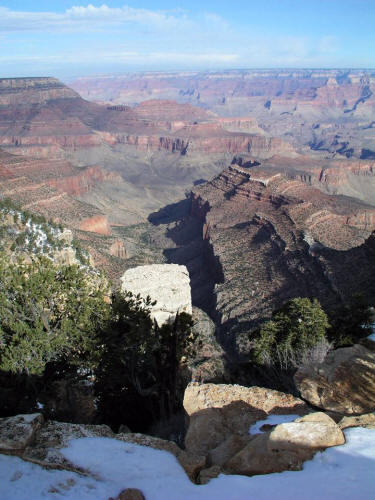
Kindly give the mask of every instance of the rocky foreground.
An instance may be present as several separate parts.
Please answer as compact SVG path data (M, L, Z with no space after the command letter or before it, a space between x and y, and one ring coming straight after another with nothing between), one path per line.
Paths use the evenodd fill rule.
M0 470L2 498L28 498L32 490L32 498L37 499L53 493L69 498L91 498L127 500L173 498L184 500L188 498L218 499L242 499L251 494L253 498L266 498L274 489L276 476L280 498L287 498L292 484L294 491L299 491L302 483L309 488L309 498L316 499L325 494L340 493L340 498L349 498L356 491L356 498L365 499L373 486L371 468L363 468L362 456L370 458L375 422L373 413L352 421L345 417L338 423L324 413L310 413L303 417L293 414L280 414L270 423L283 422L272 426L264 419L263 432L252 428L241 436L233 433L206 455L198 455L189 449L181 450L174 443L141 434L114 434L107 426L93 426L44 421L40 414L22 415L0 420ZM342 496L340 482L350 470L351 482ZM232 409L230 414L236 424L241 414L237 407L237 413ZM329 447L333 453L320 453ZM300 471L289 477L287 471ZM325 460L334 468L330 473ZM344 433L342 429L357 426ZM366 452L364 444L357 446L366 439ZM287 406L281 411L292 411ZM349 458L350 469L345 464ZM276 471L283 475L273 476ZM202 486L193 486L196 481ZM284 478L289 486L284 486ZM324 474L328 482L323 481Z
M312 395L314 384L322 411L317 411L303 400L287 394L265 388L191 383L185 391L184 404L188 423L184 450L173 442L141 434L134 434L128 430L115 434L106 425L88 425L46 421L40 413L4 418L0 419L0 474L5 480L0 487L2 498L7 498L20 487L18 498L25 498L22 489L26 477L36 478L47 473L46 492L66 495L72 499L85 482L83 498L108 498L108 490L115 496L122 490L119 500L160 499L158 485L161 480L163 495L170 487L178 488L172 498L214 498L214 492L221 484L225 485L227 499L247 498L246 491L250 494L254 485L265 484L268 476L270 488L274 486L272 473L287 471L303 471L292 477L297 489L300 473L306 485L306 474L326 456L342 465L339 459L341 448L350 455L352 447L359 446L363 437L370 447L375 429L375 358L373 342L368 342L366 346L354 346L351 350L339 349L331 353L321 365L297 372L296 380L303 396L313 403L318 403ZM356 498L368 498L362 489L358 490L356 462L351 459L353 485L358 491ZM231 484L232 476L257 476L267 474L261 482L239 480ZM363 376L354 377L344 368L348 362L353 366L362 366ZM190 496L187 476L193 484L208 485L207 489L198 489ZM11 478L5 476L8 462L13 467ZM375 450L367 452L368 461L375 460ZM340 468L334 468L335 479L340 479ZM322 476L323 490L330 491ZM330 380L322 380L330 369ZM332 448L330 456L320 452ZM181 467L185 471L186 479L182 479ZM100 480L104 480L105 490L101 489ZM365 468L361 471L368 475L369 467ZM363 451L357 450L357 461ZM310 392L306 392L306 383L310 388ZM320 498L313 494L307 498ZM332 401L336 402L332 413ZM262 495L253 498L267 498ZM111 459L105 458L110 453Z

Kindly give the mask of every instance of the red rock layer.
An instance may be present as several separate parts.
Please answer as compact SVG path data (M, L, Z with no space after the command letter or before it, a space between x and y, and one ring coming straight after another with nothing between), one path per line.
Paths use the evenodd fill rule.
M278 152L290 153L294 150L290 145L280 140L265 136L264 132L257 128L256 121L251 118L220 119L213 114L190 104L182 104L169 100L148 100L133 108L120 105L99 105L85 101L76 94L55 79L0 79L0 145L17 154L63 158L73 150L100 147L104 141L111 146L118 143L131 145L143 150L154 149L186 154L191 151L210 153L232 153L249 152L260 157L268 157ZM261 134L255 136L254 131Z
M89 218L85 218L85 219L81 221L79 228L80 230L93 232L104 235L108 235L111 233L109 224L106 216L101 215L97 215Z
M194 127L186 128L179 130L172 136L140 135L114 133L101 134L104 139L111 145L118 144L125 144L134 146L140 150L166 150L172 152L178 152L184 154L195 151L207 153L229 153L233 154L244 153L250 153L255 156L260 158L269 157L275 154L276 152L290 154L294 151L292 146L280 139L253 135L227 132L213 124L210 131L207 131L208 127L201 126L197 131ZM203 129L206 131L206 135L198 133Z
M84 193L97 182L105 180L107 175L98 166L84 169L77 169L65 161L32 159L8 154L0 150L0 194L16 201L24 208L43 214L47 217L63 223L70 227L78 229L83 225L90 228L86 230L97 230L102 234L109 234L110 230L105 216L92 206L80 202L70 196Z

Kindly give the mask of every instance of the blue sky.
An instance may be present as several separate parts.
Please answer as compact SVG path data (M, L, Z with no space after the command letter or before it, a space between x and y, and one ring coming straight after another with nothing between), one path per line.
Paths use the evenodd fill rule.
M343 67L352 68L375 67L375 0L265 0L151 1L126 1L42 0L0 0L0 76L54 75L67 78L72 76L146 70L194 70L240 68L294 67L298 68Z

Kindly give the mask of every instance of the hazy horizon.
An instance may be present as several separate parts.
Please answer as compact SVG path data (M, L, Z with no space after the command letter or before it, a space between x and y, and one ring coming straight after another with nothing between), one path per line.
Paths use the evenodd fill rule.
M123 0L85 2L81 0L39 1L37 5L32 0L0 0L0 48L1 77L42 76L47 75L65 79L81 76L120 74L139 72L205 71L287 69L370 69L375 67L375 36L373 26L375 15L375 3L371 0L327 0L309 4L301 0L265 0L261 2L239 0L234 5L221 1L182 1L176 4L170 0L160 1L149 0L124 2Z

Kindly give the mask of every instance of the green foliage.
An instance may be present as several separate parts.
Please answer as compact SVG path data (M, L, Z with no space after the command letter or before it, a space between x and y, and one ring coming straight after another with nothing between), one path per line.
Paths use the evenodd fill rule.
M173 324L165 324L160 328L152 322L149 311L150 299L146 300L127 294L116 293L112 299L112 317L101 337L103 354L96 373L96 392L98 399L98 408L101 420L116 428L124 422L134 430L143 430L156 419L172 414L180 403L178 391L178 370L180 357L192 340L191 333L191 317L184 313L178 316Z
M64 229L61 224L57 224L41 215L31 213L22 209L16 204L10 200L6 199L0 199L0 250L6 250L7 248L12 252L18 254L30 254L31 258L34 254L39 254L48 256L53 259L55 252L70 247L74 249L77 261L82 265L89 266L89 256L87 251L83 249L79 241L74 238L70 245L66 240L58 238Z
M363 295L357 294L351 298L350 302L342 306L332 313L330 320L331 326L328 332L329 339L333 342L336 347L353 345L361 339L366 337L372 333L372 326L373 320L369 302Z
M87 251L83 248L81 244L78 240L74 238L72 242L72 247L74 248L76 257L78 261L85 265L89 265L89 255Z
M301 364L309 352L318 344L326 339L325 335L329 325L327 316L316 299L312 301L307 298L296 298L289 301L278 310L274 312L271 320L267 322L261 327L259 337L255 343L254 353L255 361L261 365L275 365L284 369L288 369Z
M69 358L70 363L75 362L93 368L100 354L95 346L98 329L102 328L108 317L109 307L104 300L105 289L96 285L78 266L56 266L46 257L36 257L31 264L20 260L12 265L6 255L0 257L0 369L14 373L41 374L49 362Z
M0 210L6 212L4 213L8 213L11 211L16 211L20 210L20 206L15 202L8 198L0 198Z

